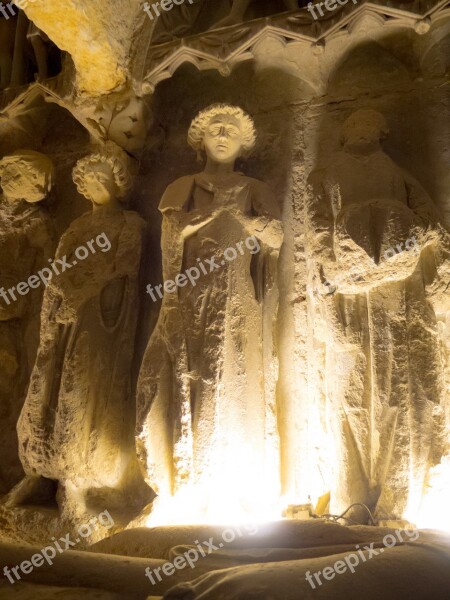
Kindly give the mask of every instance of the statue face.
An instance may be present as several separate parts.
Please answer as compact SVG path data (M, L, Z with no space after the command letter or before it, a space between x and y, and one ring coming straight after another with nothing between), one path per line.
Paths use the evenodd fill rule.
M8 200L13 201L24 200L30 203L38 202L44 199L47 194L46 174L37 170L37 169L27 165L22 161L8 163L3 169L1 180L1 186L5 196Z
M117 195L117 191L112 170L110 166L104 163L98 163L90 166L89 170L84 174L84 188L82 193L96 205L100 206L109 204Z
M205 150L208 158L220 163L232 163L241 155L243 139L242 138L242 133L239 121L234 117L230 115L221 115L219 114L213 117L206 128L203 141Z
M353 122L349 121L344 132L344 145L349 147L358 148L362 148L367 146L371 146L378 143L381 139L382 135L379 124L372 119L362 120L354 120Z

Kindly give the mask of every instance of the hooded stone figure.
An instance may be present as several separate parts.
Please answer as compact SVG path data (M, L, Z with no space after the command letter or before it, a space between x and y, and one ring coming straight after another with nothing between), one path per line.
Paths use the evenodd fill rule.
M0 492L8 492L23 475L18 455L16 427L37 349L39 334L39 316L44 286L35 273L48 265L48 259L53 256L54 248L53 231L48 214L41 204L51 193L54 177L54 165L46 155L30 150L19 150L0 160L0 184L3 193L0 197L0 415L4 418L0 438L0 450L3 458L0 468Z
M138 384L137 449L147 482L161 497L162 505L171 497L189 497L191 519L196 509L197 518L219 516L222 504L237 515L263 511L275 502L279 493L279 451L275 394L278 372L276 343L277 291L277 262L283 235L278 207L267 185L233 170L236 159L250 151L256 141L253 120L238 107L220 104L203 110L191 124L188 139L194 150L206 152L207 162L202 173L181 178L167 188L159 207L163 215L162 237L163 269L165 292L158 322L145 353ZM178 287L174 291L169 279Z
M325 351L326 404L330 430L335 448L335 474L331 500L331 512L338 514L352 503L359 502L375 506L378 518L400 520L404 515L417 513L429 470L441 458L443 451L443 378L436 319L428 295L428 286L437 277L442 245L448 245L448 236L440 226L438 216L427 193L411 175L399 167L382 149L381 142L390 132L385 117L374 110L357 110L344 122L341 151L335 154L329 164L311 174L307 204L307 247L314 275L311 287L323 325L320 329Z
M134 455L133 424L134 416L130 385L130 367L133 354L138 306L137 284L144 222L136 212L125 210L120 204L131 186L128 155L112 142L108 142L96 152L78 161L73 176L79 192L91 201L93 209L74 221L63 235L57 249L42 308L40 345L27 396L18 425L20 456L27 478L13 490L12 498L18 503L28 503L43 485L42 479L59 481L58 501L65 514L70 517L83 512L91 501L95 504L96 490L102 489L102 507L105 497L120 496Z

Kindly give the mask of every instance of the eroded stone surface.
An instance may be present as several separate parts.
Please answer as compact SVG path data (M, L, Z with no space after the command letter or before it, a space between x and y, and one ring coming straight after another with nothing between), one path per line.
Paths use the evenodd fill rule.
M277 314L277 260L283 237L278 207L267 186L254 179L233 172L234 162L244 152L250 150L254 142L253 122L239 108L219 104L198 115L189 130L189 140L194 149L206 151L206 168L197 175L182 178L169 186L160 204L163 220L162 246L164 280L173 282L181 273L186 273L179 291L165 292L159 319L143 361L138 388L138 448L148 483L163 497L187 493L194 511L218 511L222 502L230 503L230 510L249 510L253 499L253 510L274 504L279 493L278 448L275 393L277 370L274 336Z
M329 599L332 592L334 598L339 599L348 597L349 593L363 594L367 598L375 600L381 595L388 600L397 600L399 589L412 595L419 600L426 600L431 596L440 600L446 598L444 590L450 580L443 570L449 559L448 550L440 552L438 557L421 547L413 548L392 548L390 552L379 556L364 565L365 569L361 569L339 575L335 573L332 582L322 580L319 574L320 586L313 578L314 589L305 579L303 571L311 573L322 571L330 566L330 557L307 561L303 564L297 561L287 561L279 564L255 565L215 572L205 575L190 583L180 584L162 596L167 600L197 599L213 600L220 597L230 600L248 597L260 600L278 600L281 592L286 600L297 599L299 594L307 596L313 593L316 598ZM427 573L427 577L420 581L410 575L413 567ZM345 554L335 554L332 558L332 564L345 558ZM395 581L397 585L389 585L388 581ZM383 582L378 578L383 572ZM327 576L333 574L328 571Z
M0 259L1 286L0 309L0 391L0 409L2 424L2 464L0 470L0 491L5 494L19 480L23 472L18 460L16 427L37 348L39 333L39 318L43 289L42 282L37 278L38 285L31 289L27 283L30 276L46 265L48 258L52 255L54 242L51 222L47 211L39 205L51 192L54 174L54 168L50 159L42 154L31 151L21 151L0 160L0 183L3 193L0 202L0 242L1 246ZM16 287L21 284L20 293Z
M28 477L37 476L59 481L60 507L68 513L83 512L86 503L108 501L102 498L124 487L127 470L131 470L133 413L130 409L130 366L137 316L137 280L144 222L135 212L123 210L118 200L128 192L131 181L126 155L111 143L103 149L79 161L74 171L74 178L79 191L91 200L94 209L73 222L60 240L53 264L58 265L60 272L52 277L46 291L42 310L40 345L24 407L18 425L21 460ZM22 491L19 485L13 494L21 502L32 502L33 490Z
M398 598L398 591L416 589L413 597L428 600L430 591L437 599L446 598L448 575L444 566L448 561L448 538L427 532L401 532L391 529L367 527L345 527L317 522L302 524L290 522L262 525L255 535L240 537L235 526L236 540L225 547L197 560L192 568L177 569L170 575L165 575L161 570L163 566L195 547L191 540L209 540L217 543L222 538L224 528L215 527L165 528L133 530L122 533L93 547L93 552L82 553L71 550L56 557L51 568L44 567L29 574L25 583L62 587L70 571L70 584L74 592L78 586L121 594L122 598L145 599L149 593L158 598L166 592L168 598L196 596L202 593L216 600L219 593L227 600L260 594L264 598L279 598L281 593L294 599L300 590L304 595L320 593L327 599L331 593L337 598L347 598L354 586L372 598L381 593L392 599ZM367 560L355 566L354 573L335 574L334 580L326 580L322 575L322 585L313 590L305 576L332 566L356 550L357 545ZM39 551L39 547L0 544L0 560L17 565ZM161 580L154 576L154 585L144 574L146 568L160 570ZM381 552L384 537L391 545L393 537L398 542L392 549L386 548ZM399 542L399 534L408 542ZM408 569L412 564L416 567L412 573ZM422 560L422 569L417 567ZM268 549L265 544L275 546ZM163 557L155 560L154 555Z
M285 14L285 2L199 2L165 12L156 23L144 14L141 2L35 2L26 9L37 27L71 57L65 56L63 72L54 80L38 34L33 48L15 22L0 22L0 68L4 89L0 95L0 156L28 146L50 156L55 163L58 198L47 201L62 255L108 230L115 246L91 269L85 261L49 284L41 317L41 350L28 393L28 413L21 424L22 457L29 475L0 508L0 532L7 539L43 544L112 505L117 531L131 521L145 527L158 503L166 520L175 510L163 495L191 486L208 490L190 505L188 492L174 514L194 521L205 503L221 505L221 517L229 518L254 483L248 506L259 506L283 494L278 513L289 504L292 516L308 503L319 513L342 510L355 500L364 500L382 517L442 527L449 476L449 389L448 248L442 224L449 214L448 121L449 20L443 3L362 3L337 9L316 22L307 11ZM88 137L102 145L110 139L142 162L130 196L134 226L122 237L120 209L116 219L87 216L82 177L79 194L70 173L86 153ZM255 121L259 137L252 156L244 157L226 175L203 172L185 142L190 122L200 110L219 101L243 108ZM281 565L236 569L249 554L230 551L205 563L205 572L231 567L229 585L219 572L195 582L193 594L237 596L242 581L243 594L298 593ZM255 235L262 250L251 257L244 253L190 286L167 292L162 305L146 294L146 284L158 285L225 247L242 233ZM21 320L13 318L14 332L3 335L0 379L4 388L10 384ZM162 498L135 514L155 493L143 487L133 446L136 379L140 370L138 440L143 475ZM98 200L115 191L110 172L94 159L88 189ZM381 583L398 565L379 562L360 588L383 598L389 592ZM15 83L30 81L39 70L42 81L28 87L12 86L12 59L25 50L34 70ZM260 562L275 558L299 563L304 549L273 550L282 540L268 536L267 547L254 554ZM22 240L22 229L0 248L0 285L16 269L14 245ZM197 233L179 215L206 214L213 203L227 207L222 212L213 210ZM379 144L370 119L360 119L360 110L376 111L377 133L391 131ZM123 577L139 581L135 588L146 597L141 563ZM121 282L110 279L117 271L133 280L133 292L125 299ZM121 305L127 314L114 333L107 325ZM175 533L172 556L193 541ZM154 553L136 532L127 532L142 552ZM148 241L140 254L141 218L148 223ZM217 21L228 16L239 24L217 30ZM244 212L248 198L254 214L229 210L233 202ZM182 571L160 593L189 577ZM51 583L63 588L68 567ZM419 579L415 555L405 559ZM367 510L341 517L369 519ZM9 411L9 397L0 403L0 415ZM399 578L405 596L411 583ZM27 347L27 354L36 352L37 339ZM125 553L127 549L114 538L112 545ZM73 585L84 586L88 570ZM23 367L24 393L30 373ZM14 418L2 422L12 433ZM7 458L19 458L8 444ZM265 464L264 489L258 487ZM88 585L100 588L94 575ZM98 292L106 284L107 298Z
M140 1L136 0L125 3L121 0L115 0L100 8L97 3L86 0L79 1L71 0L65 1L53 0L49 2L42 0L35 0L27 3L24 9L28 17L50 37L60 49L70 52L76 66L78 75L78 83L80 90L93 94L106 93L125 84L127 77L127 57L134 29L139 24Z
M340 513L353 502L376 503L381 517L400 518L419 499L430 469L445 453L445 426L443 410L443 377L436 317L429 305L427 284L439 279L438 268L445 259L442 255L449 247L449 238L440 224L433 204L418 182L399 168L381 149L380 140L388 134L387 124L382 115L373 111L358 111L345 122L342 136L343 150L333 158L331 164L311 175L311 198L307 206L309 223L308 244L313 265L312 288L323 324L321 329L326 347L326 376L331 430L336 448L337 489L331 502L332 512ZM448 280L448 261L444 268Z

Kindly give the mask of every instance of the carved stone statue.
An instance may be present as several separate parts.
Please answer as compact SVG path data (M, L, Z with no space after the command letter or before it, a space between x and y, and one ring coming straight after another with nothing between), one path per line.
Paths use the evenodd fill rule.
M323 340L326 346L326 381L328 412L336 453L336 467L331 512L338 513L354 502L363 502L376 507L378 518L401 519L407 512L418 508L429 468L441 459L443 434L442 377L435 315L427 299L426 287L436 275L436 259L439 247L445 237L432 202L416 180L400 168L383 152L380 142L389 132L383 115L371 110L358 110L344 124L342 139L343 147L328 166L312 174L307 209L309 227L308 245L314 273L312 287L323 322Z
M38 343L39 315L43 288L35 274L48 264L48 258L53 254L53 243L49 218L45 210L37 205L50 194L53 181L53 165L50 159L44 155L33 151L24 150L3 158L0 162L0 180L3 193L0 203L0 413L2 417L2 431L0 439L2 462L0 469L0 492L6 492L23 476L18 456L16 426ZM30 277L34 277L37 281L30 282Z
M74 169L73 176L79 192L92 202L92 210L75 220L61 238L54 261L58 271L51 277L45 294L42 312L40 345L25 404L18 425L21 461L28 477L14 490L13 498L16 503L27 504L42 486L42 478L59 481L58 502L68 517L79 515L102 498L101 506L119 499L127 478L134 447L133 430L134 413L130 385L130 367L133 354L138 304L137 284L144 222L135 212L124 210L119 203L131 186L128 156L112 142L108 142L100 150L80 160Z
M203 110L190 125L188 141L195 150L206 153L206 166L201 173L180 178L167 188L160 205L163 216L162 238L164 294L160 316L145 354L138 383L137 443L139 456L149 485L159 494L162 506L172 496L182 498L189 495L190 508L197 509L199 517L217 518L223 504L240 516L247 510L256 514L275 503L279 493L279 457L275 392L278 374L275 335L278 298L277 283L277 262L283 236L278 207L267 185L234 171L235 159L250 151L256 141L253 120L238 107L219 104Z

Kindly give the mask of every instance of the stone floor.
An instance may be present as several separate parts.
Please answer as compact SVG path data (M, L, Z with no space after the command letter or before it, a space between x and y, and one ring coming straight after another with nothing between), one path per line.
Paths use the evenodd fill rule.
M21 580L11 584L4 574L0 582L0 600L12 598L35 600L71 599L128 600L182 599L191 600L297 600L301 598L327 599L402 600L447 600L450 587L450 537L432 531L408 532L385 528L362 526L347 527L322 521L284 521L276 523L250 526L194 526L127 530L99 542L85 551L68 550L56 556L51 562L34 569L26 575L20 571ZM0 543L0 569L20 565L42 551L39 546ZM305 579L309 571L311 584ZM154 583L145 574L147 569ZM318 580L312 576L319 571ZM348 565L357 562L351 570Z

